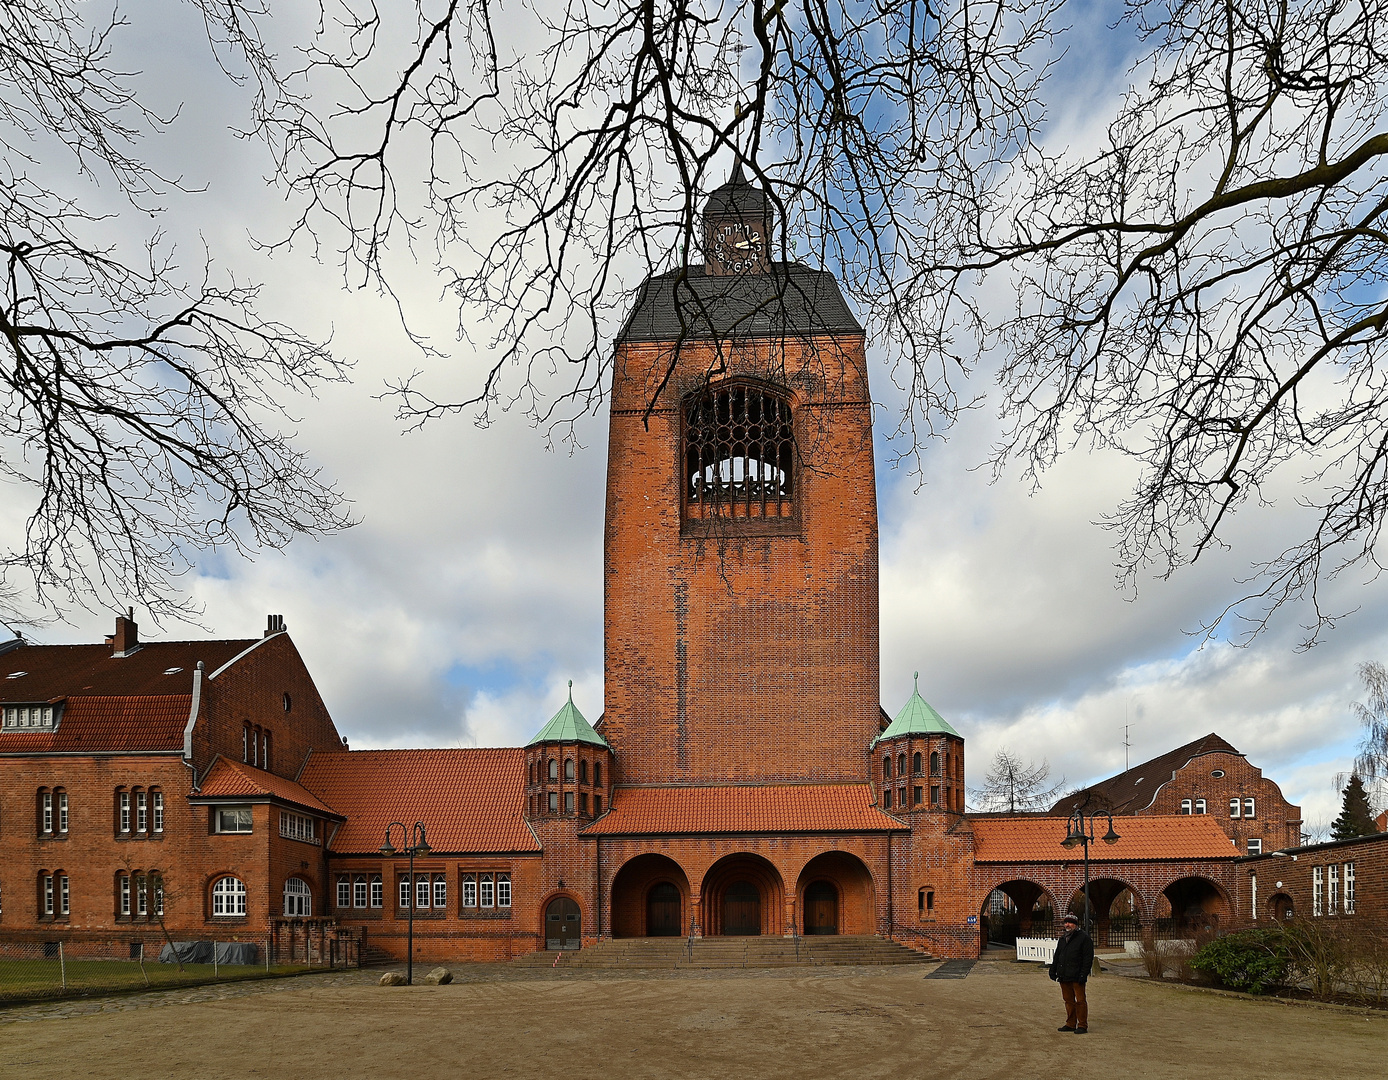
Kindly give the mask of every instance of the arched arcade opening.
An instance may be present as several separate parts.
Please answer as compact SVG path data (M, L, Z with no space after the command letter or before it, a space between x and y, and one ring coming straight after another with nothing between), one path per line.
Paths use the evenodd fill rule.
M768 860L750 853L738 853L721 858L706 873L702 885L703 931L706 936L735 936L778 935L784 933L784 887L780 874Z
M1176 880L1165 887L1157 904L1156 916L1158 927L1165 923L1173 931L1183 932L1208 927L1214 927L1227 918L1231 909L1228 898L1220 886L1206 877L1191 876Z
M1038 883L1023 878L1000 883L985 898L980 911L980 926L983 943L1014 945L1017 937L1044 936L1050 933L1054 919L1054 904L1051 894Z
M657 852L635 856L622 866L613 881L611 903L611 924L613 937L656 937L679 936L688 933L691 913L689 884L685 871L672 859Z
M859 858L847 852L832 851L820 854L809 861L799 875L796 887L796 907L800 933L805 935L872 934L875 928L875 897L871 873Z

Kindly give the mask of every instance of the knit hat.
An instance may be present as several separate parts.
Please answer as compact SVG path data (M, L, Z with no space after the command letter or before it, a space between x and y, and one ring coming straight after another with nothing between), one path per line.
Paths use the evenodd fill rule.
M1067 914L1063 920L1064 923L1072 923L1076 925L1080 924L1080 919L1075 914Z

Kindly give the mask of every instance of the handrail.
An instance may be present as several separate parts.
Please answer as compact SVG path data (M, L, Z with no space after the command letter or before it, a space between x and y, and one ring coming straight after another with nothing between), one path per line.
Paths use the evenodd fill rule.
M690 962L692 963L693 959L693 948L695 933L695 915L691 912L689 935L687 941L687 948Z

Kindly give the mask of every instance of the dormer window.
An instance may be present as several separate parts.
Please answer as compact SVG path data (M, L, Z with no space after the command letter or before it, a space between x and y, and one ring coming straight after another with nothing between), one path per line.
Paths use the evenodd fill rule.
M56 728L60 715L60 708L50 704L24 704L20 705L5 705L3 711L3 730L32 731L51 731Z
M685 435L684 475L686 520L721 518L782 521L792 518L795 477L795 445L791 406L783 396L763 387L735 383L697 393L686 400L684 411Z

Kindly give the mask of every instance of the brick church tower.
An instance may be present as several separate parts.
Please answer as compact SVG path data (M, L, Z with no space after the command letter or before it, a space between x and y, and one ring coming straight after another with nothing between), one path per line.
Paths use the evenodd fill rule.
M830 274L772 258L773 214L765 193L745 181L740 169L708 199L704 213L705 265L654 277L644 285L615 346L605 533L605 736L616 754L617 781L624 785L868 781L868 745L879 732L877 511L864 335Z

